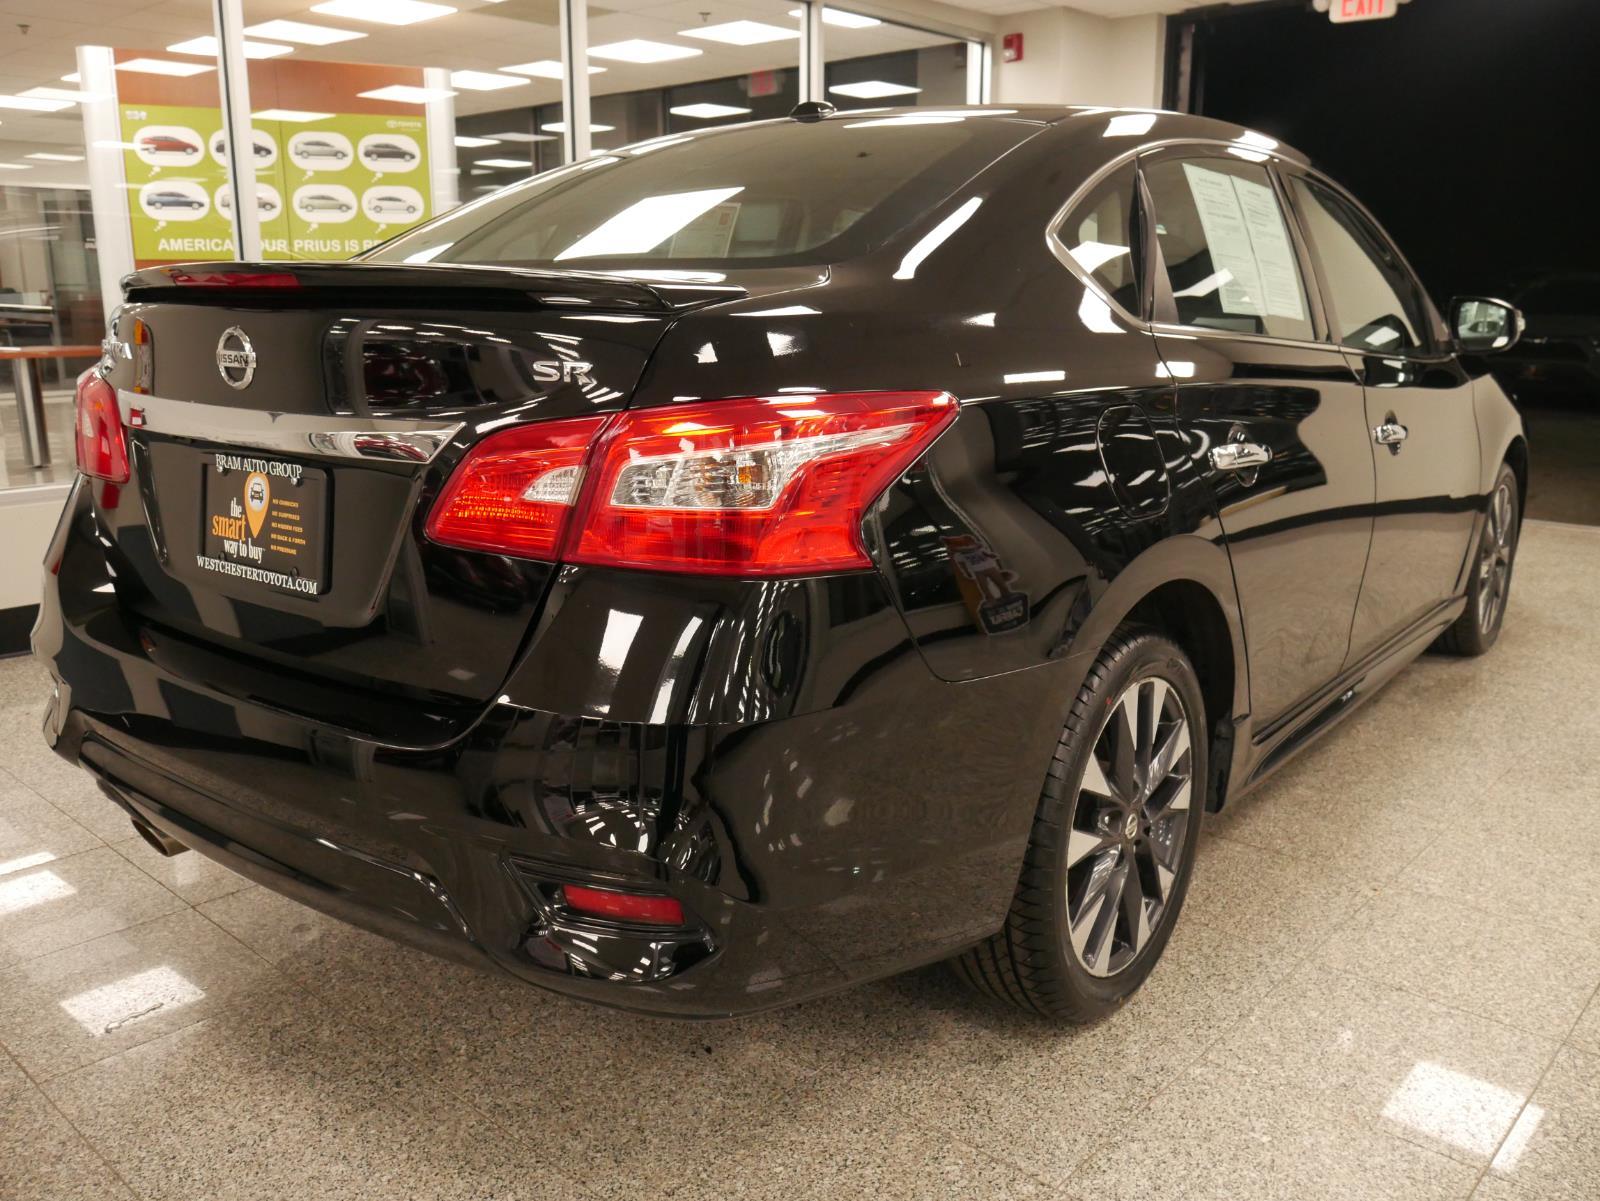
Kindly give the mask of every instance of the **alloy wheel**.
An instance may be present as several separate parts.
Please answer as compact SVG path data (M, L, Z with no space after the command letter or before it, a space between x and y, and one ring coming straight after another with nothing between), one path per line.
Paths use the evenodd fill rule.
M1509 483L1502 481L1491 496L1478 566L1478 582L1477 597L1479 628L1482 633L1489 634L1495 629L1503 613L1509 589L1516 530Z
M1067 894L1069 938L1076 959L1092 976L1107 977L1121 972L1136 960L1166 918L1186 846L1192 796L1192 755L1189 717L1178 691L1163 678L1148 676L1131 682L1109 709L1088 760L1074 810L1067 850Z

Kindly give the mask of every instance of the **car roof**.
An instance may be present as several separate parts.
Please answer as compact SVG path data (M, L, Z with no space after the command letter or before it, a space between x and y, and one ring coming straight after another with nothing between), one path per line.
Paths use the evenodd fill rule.
M1174 141L1238 142L1308 166L1310 157L1277 139L1244 126L1208 117L1150 108L1037 104L991 104L987 105L909 106L840 110L827 114L822 120L841 121L864 118L927 117L933 114L980 117L1031 123L1054 129L1058 135L1079 140L1099 139L1118 152L1154 143ZM1123 119L1127 134L1108 138L1105 133L1113 120L1148 116L1148 124Z

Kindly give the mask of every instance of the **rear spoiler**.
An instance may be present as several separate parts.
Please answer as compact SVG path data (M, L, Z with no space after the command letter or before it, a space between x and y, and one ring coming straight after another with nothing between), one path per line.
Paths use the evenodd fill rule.
M551 308L622 310L665 314L710 303L740 299L749 293L741 286L662 271L631 275L467 265L375 264L352 262L196 263L147 268L124 277L122 284L127 301L160 301L280 309L352 304L367 308L473 308L492 309Z

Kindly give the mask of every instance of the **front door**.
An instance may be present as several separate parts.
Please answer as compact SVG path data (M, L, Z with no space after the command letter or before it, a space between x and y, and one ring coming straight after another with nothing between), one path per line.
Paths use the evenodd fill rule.
M1337 677L1345 661L1372 529L1373 467L1361 385L1344 352L1324 340L1318 297L1304 284L1302 243L1265 164L1178 147L1140 160L1154 212L1158 262L1156 335L1165 370L1179 386L1178 419L1191 459L1212 484L1243 610L1255 730L1266 733Z
M1313 252L1330 326L1362 382L1377 486L1372 547L1351 635L1350 664L1383 647L1462 589L1464 571L1482 503L1478 436L1470 382L1445 341L1445 330L1406 265L1376 225L1346 197L1319 180L1296 172L1287 177L1288 189Z

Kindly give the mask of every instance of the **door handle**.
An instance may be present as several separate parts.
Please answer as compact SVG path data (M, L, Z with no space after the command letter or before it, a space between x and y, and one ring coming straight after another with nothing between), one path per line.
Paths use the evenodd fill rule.
M1272 458L1272 448L1261 444L1245 441L1232 441L1211 447L1209 455L1213 468L1219 471L1237 472L1252 471L1270 463Z
M1385 421L1373 430L1375 443L1388 447L1393 455L1397 455L1409 434L1409 429L1398 421L1392 412L1386 417Z

